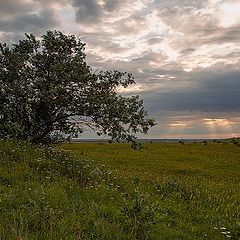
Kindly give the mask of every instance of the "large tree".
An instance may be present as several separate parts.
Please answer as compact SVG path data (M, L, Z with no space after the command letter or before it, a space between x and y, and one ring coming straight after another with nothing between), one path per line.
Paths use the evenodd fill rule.
M126 87L131 84L135 83L132 75L128 73L124 73L117 71L95 72L88 66L85 60L84 48L85 44L79 39L73 35L69 36L57 31L49 31L38 40L33 34L26 35L26 39L21 41L11 47L4 43L0 43L0 138L10 137L44 143L55 140L56 136L76 136L84 131L86 126L93 128L99 135L104 134L108 135L117 140L124 139L130 141L134 139L137 132L147 133L150 127L154 125L154 119L147 119L147 114L143 107L143 101L138 96L124 97L118 94L117 88L121 86Z

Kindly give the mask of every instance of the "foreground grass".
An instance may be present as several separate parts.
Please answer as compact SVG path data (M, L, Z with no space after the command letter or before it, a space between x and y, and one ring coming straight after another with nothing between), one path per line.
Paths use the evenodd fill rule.
M239 202L240 196L239 183L240 173L239 166L240 148L232 144L204 144L150 144L142 151L135 151L127 144L65 144L51 149L39 146L14 141L0 142L0 239L126 239L240 239L239 214Z
M128 144L65 144L64 148L69 150L77 155L80 154L89 157L99 164L103 164L112 171L128 179L145 192L149 193L152 199L159 201L163 211L160 215L160 221L157 228L162 232L161 239L206 239L222 239L226 238L235 239L240 239L240 147L233 144L212 143L208 144L198 143L200 144L144 144L147 148L141 151L133 151Z
M65 150L57 150L14 141L0 142L0 239L73 239L147 239L151 238L151 230L157 218L155 211L158 209L158 205L140 192L133 185L128 186L125 180L118 178L104 168L95 166L93 162L90 161L83 156L74 157Z

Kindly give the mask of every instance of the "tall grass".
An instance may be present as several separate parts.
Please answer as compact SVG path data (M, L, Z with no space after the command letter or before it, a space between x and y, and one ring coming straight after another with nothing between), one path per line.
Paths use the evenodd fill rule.
M135 192L133 186L127 186L125 181L118 178L102 166L97 166L91 161L84 156L75 157L66 150L55 150L57 149L34 145L24 142L10 141L0 142L0 239L45 239L147 239L152 226L155 222L153 220L155 214L153 210L151 201L142 194ZM153 217L148 218L149 214Z
M200 143L198 144L145 144L147 148L141 151L135 151L127 144L106 144L102 145L94 144L71 144L63 146L75 154L80 154L89 157L99 164L104 164L108 168L133 182L151 195L151 198L160 202L161 210L165 213L161 214L157 229L161 229L164 232L163 239L179 238L188 239L222 239L226 238L231 239L240 239L240 148L233 144L225 144L219 143L206 144Z
M240 239L239 212L239 201L240 197L239 182L240 175L239 164L240 148L232 144L223 145L219 144L150 144L141 151L135 151L127 144L68 144L51 147L38 146L25 142L11 141L0 141L0 239L106 239L175 239Z

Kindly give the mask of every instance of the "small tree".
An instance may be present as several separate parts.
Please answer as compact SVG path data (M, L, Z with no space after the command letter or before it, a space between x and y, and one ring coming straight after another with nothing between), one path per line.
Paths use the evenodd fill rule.
M73 35L68 36L56 31L49 31L38 40L33 34L26 35L26 40L22 40L11 47L0 43L0 138L11 137L19 139L27 139L36 143L44 143L56 140L64 136L76 137L83 132L86 126L90 127L96 131L98 135L106 134L117 140L124 139L129 141L134 140L137 132L147 133L150 127L155 124L153 119L147 119L147 113L143 107L143 101L137 96L133 96L129 98L119 95L116 90L120 86L126 87L134 82L133 76L127 72L110 71L94 73L85 61L84 46L86 45Z

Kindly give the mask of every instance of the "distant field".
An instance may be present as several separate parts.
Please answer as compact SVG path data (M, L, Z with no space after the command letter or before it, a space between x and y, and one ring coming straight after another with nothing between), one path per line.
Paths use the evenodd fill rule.
M143 191L149 191L158 201L163 201L167 208L169 207L172 217L170 221L166 216L166 224L169 224L170 228L163 231L178 231L180 227L184 231L196 231L200 229L208 228L214 231L221 228L222 236L234 239L240 239L240 151L240 147L233 144L211 143L206 144L202 143L177 144L173 143L161 143L145 144L146 149L140 151L131 149L130 144L121 144L113 143L111 144L75 143L73 144L65 144L64 148L79 156L86 156L93 160L98 164L102 164L113 171L118 173L123 176L129 177L135 183L142 182ZM231 229L236 232L235 238L230 234L224 233L224 228ZM205 233L207 238L210 233ZM217 239L223 239L219 235ZM203 236L198 236L199 240Z
M38 239L49 240L61 239L78 240L82 239L123 240L144 240L148 239L159 240L199 240L203 239L214 240L229 239L240 240L240 147L235 144L210 143L172 144L145 144L146 148L140 151L132 149L130 144L101 144L75 143L59 145L52 147L37 146L29 143L12 141L0 141L0 240L33 240Z
M76 155L81 156L86 156L100 164L104 164L111 169L120 171L121 173L132 176L135 174L144 179L151 179L155 180L160 179L165 175L171 175L180 177L191 176L203 177L209 179L214 178L216 181L223 178L225 180L232 182L240 182L240 148L232 144L213 143L209 143L206 145L202 143L176 144L172 143L162 143L144 144L146 149L139 151L134 150L131 148L131 144L122 144L114 143L110 144L88 143L73 143L71 144L64 144L63 147L69 150Z

